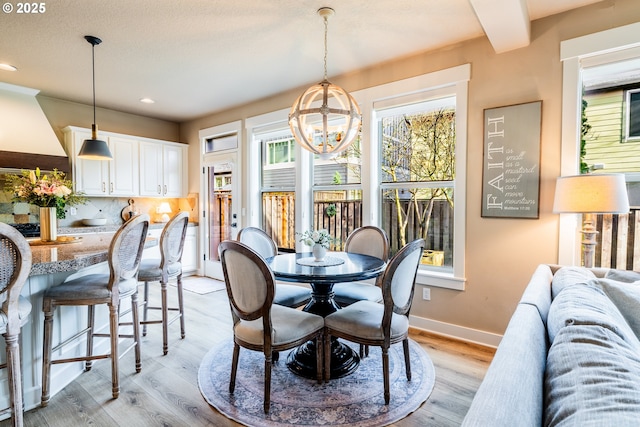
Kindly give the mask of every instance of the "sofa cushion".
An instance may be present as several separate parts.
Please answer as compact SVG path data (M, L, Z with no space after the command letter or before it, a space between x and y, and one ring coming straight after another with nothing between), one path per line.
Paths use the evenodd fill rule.
M626 270L611 269L606 273L605 278L608 279L626 283L639 282L640 280L640 273L638 272Z
M618 309L637 338L640 339L640 316L637 314L640 313L640 282L634 282L630 283L606 279L599 279L595 282L599 286Z
M547 321L547 331L550 343L554 342L556 336L561 329L570 325L580 325L584 324L601 326L610 330L625 340L637 340L624 318L616 306L607 296L598 282L598 278L584 283L576 283L564 286L552 302Z
M555 299L559 292L566 286L578 283L583 283L595 278L596 278L595 274L591 271L585 268L579 267L567 266L559 269L553 277L551 287L552 299Z
M610 328L594 324L575 324L561 329L557 334L548 354L545 375L545 405L544 426L610 426L614 427L637 426L640 420L640 360L640 347L637 342L628 342Z

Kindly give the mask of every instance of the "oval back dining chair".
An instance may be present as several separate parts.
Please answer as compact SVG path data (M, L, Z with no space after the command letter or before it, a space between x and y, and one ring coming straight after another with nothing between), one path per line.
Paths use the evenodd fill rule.
M50 399L50 376L52 364L85 361L85 371L91 370L93 360L110 358L112 375L112 395L114 399L119 397L119 377L118 364L119 358L131 349L135 348L135 368L137 373L141 370L139 325L137 297L138 283L137 276L149 224L149 215L143 214L134 217L125 222L115 234L111 242L108 253L109 274L91 274L65 281L59 285L48 288L44 293L43 300L44 322L42 386L41 404L46 407ZM52 348L54 310L58 306L84 306L88 306L88 323L86 328ZM86 352L84 356L52 360L52 354L67 344L75 344L77 339L86 336ZM131 299L132 335L119 334L119 319L120 301L128 297ZM109 312L109 334L96 333L95 328L95 305L107 304ZM93 337L110 337L110 353L97 355L93 354ZM119 349L119 338L133 338L133 343L120 354Z
M2 303L0 309L0 331L5 339L6 349L6 362L0 366L2 368L7 368L10 403L12 414L12 426L23 426L23 400L20 351L19 342L21 328L28 320L32 309L30 302L20 294L30 272L32 264L32 254L28 243L21 233L11 226L0 222L0 299Z
M322 339L324 327L324 319L320 316L273 303L275 291L275 279L273 273L262 256L244 244L236 241L223 241L218 245L233 322L234 347L229 388L230 393L234 392L240 347L264 353L264 394L263 409L265 413L269 412L270 400L272 353L296 347L310 340L316 340L317 374L317 382L322 383Z
M385 231L378 227L374 226L364 226L354 230L348 237L345 243L345 252L362 254L376 257L381 259L386 262L389 255L389 242ZM342 307L347 306L361 300L377 302L382 302L382 292L380 287L378 278L375 283L371 283L359 281L358 282L336 283L333 288L334 296L334 300Z
M146 336L147 324L162 324L163 336L163 355L168 354L168 326L176 320L180 319L181 339L185 339L185 326L182 275L182 266L181 262L189 217L188 212L179 212L165 226L160 237L160 248L161 258L143 259L139 267L138 280L144 282L143 301L143 320L139 323L143 326L142 335ZM161 306L149 306L149 282L159 282L161 290ZM176 280L178 307L170 307L168 301L168 283L172 278ZM148 310L161 310L161 320L148 320ZM169 318L169 311L178 311L175 316Z
M260 228L252 227L247 227L240 230L237 236L237 240L247 245L264 258L268 258L277 255L277 247L273 239ZM276 285L274 301L275 304L296 308L307 304L311 298L311 294L310 289L301 286L286 284L279 282Z
M411 380L408 334L409 322L409 314L412 303L418 266L420 262L425 243L423 239L418 239L403 247L389 262L382 277L381 282L383 297L383 304L364 300L352 304L325 317L325 341L324 345L325 357L325 380L330 369L331 352L330 343L331 337L342 338L362 345L379 346L382 350L382 358L385 406L390 402L389 381L389 361L388 350L391 345L399 342L403 343L405 366L407 380Z

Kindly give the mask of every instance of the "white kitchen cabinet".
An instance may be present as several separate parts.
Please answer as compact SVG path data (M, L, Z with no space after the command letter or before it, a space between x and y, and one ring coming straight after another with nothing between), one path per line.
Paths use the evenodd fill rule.
M141 196L174 198L187 197L187 145L178 143L108 132L99 132L98 137L107 142L114 158L112 161L106 161L79 159L77 155L85 139L91 138L91 130L70 126L63 129L66 149L72 163L72 169L76 190L83 192L88 196L132 197Z
M141 141L139 145L140 155L140 195L152 197L186 197L186 175L187 147L182 144L160 142L153 142Z
M91 131L84 129L68 127L64 129L67 151L72 158L73 179L76 187L76 191L84 192L87 196L122 196L129 197L139 195L139 187L138 172L139 168L138 149L138 142L135 138L110 135L103 133L98 134L99 138L106 141L113 156L113 161L91 160L76 158L84 140L91 138Z

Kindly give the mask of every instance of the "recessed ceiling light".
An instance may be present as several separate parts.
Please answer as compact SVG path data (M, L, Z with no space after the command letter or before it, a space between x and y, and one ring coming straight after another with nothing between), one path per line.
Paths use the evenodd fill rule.
M17 71L17 67L14 66L9 64L1 63L0 64L0 68L1 70L10 71Z
M153 99L144 97L146 98L141 98L139 101L143 103L149 104L153 104L156 102Z

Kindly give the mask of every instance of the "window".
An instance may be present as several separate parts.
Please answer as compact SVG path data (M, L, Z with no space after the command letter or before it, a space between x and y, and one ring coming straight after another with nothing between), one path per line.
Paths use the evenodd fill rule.
M431 100L376 111L379 149L381 154L380 172L381 182L381 226L388 233L392 255L409 242L418 238L425 238L426 245L421 264L429 268L450 271L453 265L453 248L454 216L453 207L455 176L456 116L455 97L448 96Z
M362 225L379 225L388 232L394 251L414 238L426 236L428 247L418 274L417 283L460 290L464 290L465 206L467 115L467 88L470 77L470 64L443 70L350 93L360 105L363 119L359 137L349 149L333 159L326 160L315 157L294 143L287 125L288 109L249 118L245 121L250 146L247 151L249 171L261 169L260 179L250 173L248 177L248 223L268 229L280 247L301 250L306 249L295 240L295 232L302 232L311 228L326 228L338 239L335 248L340 250L350 232ZM398 227L399 211L407 225ZM426 130L435 125L436 139ZM390 168L397 163L394 177Z
M626 139L640 139L640 88L626 91L626 106L627 110L626 125ZM640 82L636 82L638 85Z

